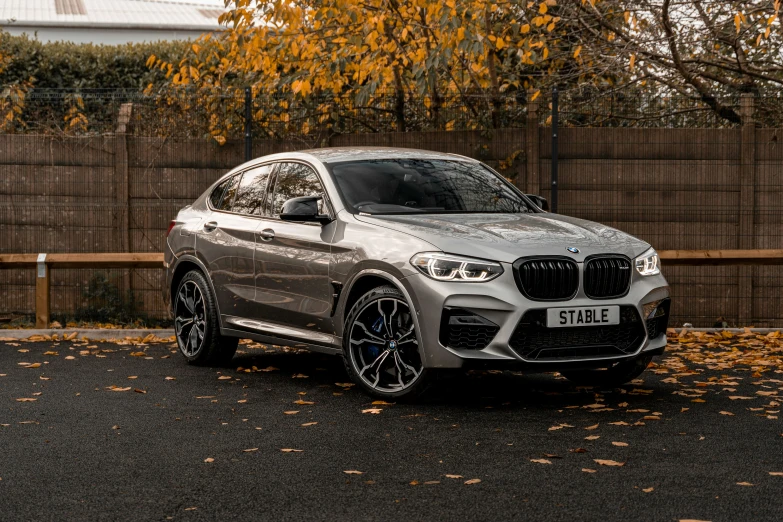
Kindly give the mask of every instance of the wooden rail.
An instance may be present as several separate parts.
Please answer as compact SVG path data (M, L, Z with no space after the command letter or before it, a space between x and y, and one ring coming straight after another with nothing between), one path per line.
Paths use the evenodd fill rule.
M164 268L163 253L100 253L96 254L80 253L78 254L0 254L0 269L25 268L37 268L36 287L36 328L47 328L50 321L50 269L71 268ZM764 265L783 265L783 249L778 250L663 250L658 252L663 265L668 266L741 266Z

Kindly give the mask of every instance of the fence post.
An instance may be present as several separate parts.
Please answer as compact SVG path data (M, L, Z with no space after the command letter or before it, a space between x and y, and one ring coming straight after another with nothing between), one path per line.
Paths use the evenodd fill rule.
M50 270L46 263L47 254L39 254L37 258L36 277L35 305L36 315L36 329L47 329L50 322Z
M551 184L550 207L551 212L557 213L558 207L558 129L559 121L558 92L556 85L552 92L552 140L551 163Z
M540 187L539 166L540 158L539 125L539 102L533 99L538 91L530 88L527 92L527 116L525 137L526 153L526 183L525 187L526 193L540 195Z
M245 151L244 158L246 162L252 160L252 92L250 87L245 87L245 131L244 135L245 143Z
M128 252L132 251L130 228L130 189L128 147L127 140L127 133L130 122L133 107L133 103L123 103L120 107L114 136L115 146L114 168L115 192L115 201L119 216L118 231L118 252ZM124 272L120 280L120 288L124 293L133 294L133 277L131 271Z
M754 94L746 93L741 96L740 103L740 113L742 121L740 152L740 187L738 245L738 249L753 249L755 245L755 173L756 153L754 111ZM753 319L753 267L739 267L738 306L738 326L749 326Z

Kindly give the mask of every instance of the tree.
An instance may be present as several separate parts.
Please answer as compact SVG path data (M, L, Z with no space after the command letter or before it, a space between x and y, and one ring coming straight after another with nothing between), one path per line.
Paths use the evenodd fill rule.
M290 99L313 102L296 122L305 134L314 123L336 124L335 107L340 107L340 118L348 120L381 96L395 100L391 107L378 108L392 116L391 128L405 130L415 123L415 116L406 105L406 99L420 99L434 128L451 129L461 117L467 126L502 127L504 99L513 94L524 97L526 89L545 84L572 56L561 51L566 32L561 30L556 1L424 0L401 1L397 0L227 0L229 11L220 18L227 30L218 35L209 35L192 45L185 57L176 64L151 56L150 65L167 71L174 87L188 86L204 96L206 105L239 83L252 85L255 95L282 97L279 111L270 106L256 117L270 125L295 123ZM221 121L211 130L216 139L224 137Z

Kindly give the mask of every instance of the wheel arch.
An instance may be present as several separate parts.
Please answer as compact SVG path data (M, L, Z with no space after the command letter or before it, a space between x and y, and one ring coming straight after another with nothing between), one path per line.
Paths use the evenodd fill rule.
M192 270L196 270L202 273L208 284L211 292L214 297L214 304L217 309L221 332L223 328L222 321L222 316L220 312L217 296L214 286L208 271L202 262L194 256L188 255L180 257L177 261L172 272L172 276L169 290L169 294L171 301L171 308L174 309L176 291L183 277Z

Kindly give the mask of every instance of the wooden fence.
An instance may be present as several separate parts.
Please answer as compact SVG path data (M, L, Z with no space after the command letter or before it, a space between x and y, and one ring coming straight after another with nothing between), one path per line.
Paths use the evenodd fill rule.
M732 129L600 128L563 128L559 136L559 213L603 222L646 240L661 250L783 249L783 129L763 129L750 124ZM162 252L167 225L179 208L191 202L215 179L243 160L243 142L231 141L221 146L211 140L134 137L121 124L116 134L87 138L60 138L36 135L0 135L0 253ZM720 317L731 325L783 326L783 268L776 266L735 266L675 267L666 270L674 295L673 320L709 327ZM317 146L404 146L462 154L487 161L527 192L549 196L550 128L540 126L535 102L529 107L527 128L480 131L448 131L338 135ZM1 288L0 313L32 313L35 282L28 270L0 270ZM163 280L159 270L113 271L121 288L133 290L146 310L153 314L163 313L160 290ZM83 304L83 290L92 273L88 270L60 270L52 273L52 312L72 311ZM308 147L306 142L254 140L253 156ZM752 105L744 102L743 111L752 111Z

